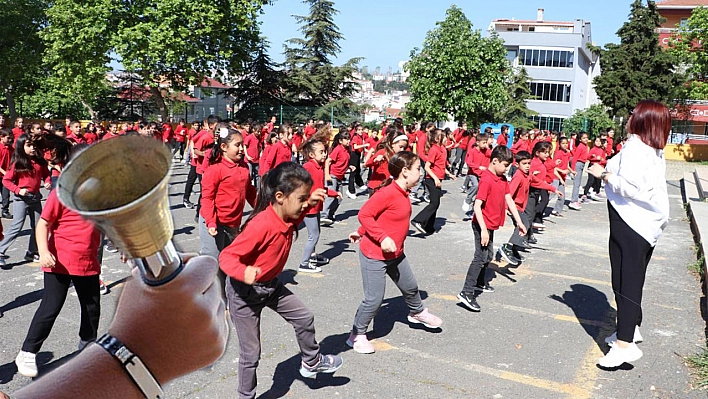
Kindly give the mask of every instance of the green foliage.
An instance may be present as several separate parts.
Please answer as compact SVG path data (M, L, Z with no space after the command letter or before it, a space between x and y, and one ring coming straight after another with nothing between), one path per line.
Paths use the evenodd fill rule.
M577 132L584 131L588 132L591 137L599 136L600 132L605 131L608 127L617 128L612 118L607 114L607 108L601 105L595 104L586 109L578 110L571 116L564 121L563 125L563 129L568 132Z
M686 357L686 361L696 379L696 388L702 388L708 386L708 350L704 347L700 353Z
M676 56L686 67L687 77L692 80L685 86L684 98L695 100L708 100L708 84L706 84L706 77L708 77L708 53L704 47L704 43L708 40L708 8L702 6L694 9L690 17L684 26L679 27L679 33L674 40L670 42L673 52Z
M357 88L353 80L352 74L357 71L357 65L361 58L354 58L349 60L343 65L338 67L333 65L331 61L340 51L339 41L344 39L334 21L334 16L338 13L332 1L324 0L303 0L310 5L310 14L306 16L295 16L296 21L301 25L300 31L304 34L304 38L290 38L285 46L285 66L287 77L284 87L284 91L289 102L300 105L313 106L322 106L331 101L344 98L352 94Z
M367 104L359 106L347 98L343 98L332 101L317 109L312 117L313 119L320 120L318 119L329 121L333 118L333 125L337 126L341 124L348 124L354 121L363 120L363 112L371 106Z
M377 80L373 82L373 90L378 92L383 93L387 91L410 91L410 85L406 82L401 82L395 81L387 82L383 80Z
M431 120L447 120L450 115L457 120L465 120L473 126L491 120L502 108L507 98L507 74L510 67L506 59L506 50L501 39L493 32L489 38L483 38L479 30L474 30L471 22L458 7L453 5L447 10L445 20L436 23L436 28L427 32L421 51L417 48L411 51L411 59L404 68L410 72L409 83L411 87L412 99L407 105L407 113L413 118Z
M705 260L704 255L700 255L700 257L695 261L688 265L688 270L693 273L694 273L702 278L701 279L705 278Z
M495 122L512 124L516 128L520 128L529 129L534 127L534 123L529 118L537 114L536 112L529 109L526 101L532 98L531 93L528 74L524 67L518 71L514 72L508 77L507 90L508 97L502 108L497 114L494 119Z
M621 44L607 44L604 49L592 48L593 51L599 53L602 67L602 74L594 79L595 89L603 104L609 107L611 115L626 117L639 101L651 98L671 105L677 97L677 90L684 81L684 76L673 69L677 60L672 52L663 50L659 45L658 34L655 29L661 25L663 19L658 12L655 2L650 0L644 5L642 0L636 0L632 3L629 18L617 32Z
M40 28L47 23L45 14L46 2L42 0L3 0L0 4L0 54L0 94L4 97L12 120L16 117L15 100L19 97L29 95L36 91L40 82L45 74L42 63L42 54L44 50L44 45L38 35Z

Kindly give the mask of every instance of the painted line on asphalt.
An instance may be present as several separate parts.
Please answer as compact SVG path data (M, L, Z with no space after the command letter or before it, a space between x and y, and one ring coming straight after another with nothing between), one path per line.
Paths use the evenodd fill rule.
M527 269L516 269L513 271L519 275L535 275L571 280L585 283L594 284L607 286L611 286L611 282L603 280L590 279L582 277L561 274L548 272L545 272Z
M591 393L595 388L597 379L601 370L596 365L598 359L604 356L604 353L601 351L596 342L592 342L584 354L581 364L573 380L574 385L581 387L588 393L587 395L573 396L569 397L573 399L589 399L592 397ZM603 318L603 325L599 326L598 336L601 337L609 336L611 334L614 309L608 309Z

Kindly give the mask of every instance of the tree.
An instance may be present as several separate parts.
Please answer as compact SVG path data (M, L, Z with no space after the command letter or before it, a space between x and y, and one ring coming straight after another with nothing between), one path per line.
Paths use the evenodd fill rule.
M662 20L654 1L648 0L646 7L641 0L635 0L631 6L629 18L617 32L621 44L606 44L604 49L591 47L594 52L600 55L602 74L594 79L595 89L603 104L609 107L611 115L626 117L639 101L650 98L666 103L672 104L676 98L677 88L681 87L684 80L683 76L675 70L676 57L670 52L661 49L656 28L661 26Z
M524 67L518 71L512 72L508 78L507 91L507 100L495 118L495 122L508 123L517 128L531 129L535 124L530 120L531 116L537 115L537 112L530 110L527 105L527 100L532 99L528 74Z
M507 98L506 79L509 66L503 41L493 32L489 38L483 38L479 30L473 30L472 24L458 7L453 5L447 10L445 20L435 23L437 27L427 33L422 50L416 48L411 51L411 59L403 69L411 73L407 81L411 87L411 100L407 105L407 113L414 118L432 120L447 120L451 114L455 120L464 120L473 125L478 125L493 119L502 108Z
M679 27L679 33L671 43L674 53L677 57L686 67L687 77L691 79L685 87L684 98L695 100L708 100L708 84L705 82L708 77L708 53L704 45L708 39L708 8L704 7L698 7L693 10L691 15L686 24Z
M329 102L347 97L354 93L357 89L353 76L360 58L352 58L339 67L333 65L331 59L337 56L341 49L339 43L343 38L334 21L334 17L338 12L334 7L333 2L328 0L303 0L310 5L310 14L306 16L294 16L305 38L294 38L287 40L284 51L286 58L284 65L287 75L285 90L289 102L307 106L323 106Z
M607 112L607 108L601 105L595 104L586 109L577 111L563 122L563 131L574 132L587 131L591 136L599 136L600 132L606 131L607 128L617 128L614 122Z
M44 45L38 34L42 26L46 24L45 10L46 6L45 1L39 0L3 0L0 4L0 63L0 92L5 98L11 119L15 119L17 115L15 100L21 96L31 95L37 88L45 73L42 67L42 56L44 49Z
M240 79L236 81L232 88L225 91L229 95L234 96L240 105L238 110L235 114L235 119L244 120L250 118L257 120L262 119L262 110L273 108L282 104L280 100L283 82L285 76L281 70L277 69L279 65L273 62L268 54L269 44L266 38L261 38Z

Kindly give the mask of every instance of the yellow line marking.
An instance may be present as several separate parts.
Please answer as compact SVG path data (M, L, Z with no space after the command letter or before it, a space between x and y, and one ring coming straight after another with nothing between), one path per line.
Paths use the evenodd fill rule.
M504 370L500 370L476 364L466 363L455 359L447 358L438 358L431 354L420 351L407 347L392 347L392 348L404 353L417 356L421 358L443 364L449 365L463 370L472 371L505 380L554 392L566 394L572 397L582 398L589 398L591 393L580 387L570 384L564 384L531 376Z
M389 351L397 348L384 341L372 340L371 342L376 350L377 351Z
M588 279L588 278L560 274L547 272L544 272L526 269L518 269L514 272L520 275L536 275L572 280L577 281L585 283L601 285L607 286L611 286L611 282L603 280Z
M604 355L596 343L594 341L586 351L580 367L576 373L573 383L578 386L584 389L587 393L586 395L570 396L573 399L588 399L592 397L591 392L595 389L596 381L600 371L596 364L597 360ZM604 337L611 334L611 320L612 309L608 309L604 316L603 323L598 332L598 337Z
M325 277L325 275L321 273L303 273L299 272L298 271L297 276L302 276L314 278L321 278Z

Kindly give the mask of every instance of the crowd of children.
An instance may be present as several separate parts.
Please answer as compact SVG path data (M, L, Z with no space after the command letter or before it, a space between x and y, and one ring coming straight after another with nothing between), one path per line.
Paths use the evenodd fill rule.
M201 252L220 258L220 280L239 339L239 395L254 398L260 346L259 320L262 309L269 306L294 326L302 354L302 376L335 372L343 363L339 356L321 354L315 337L312 313L277 279L288 258L293 238L302 223L309 235L297 270L317 274L330 260L316 252L321 226L330 226L343 218L337 213L343 198L358 199L362 185L369 197L357 213L361 227L349 236L352 242L359 242L364 299L356 313L347 344L360 353L375 352L365 333L383 300L386 274L398 285L410 310L408 320L437 330L443 321L423 307L416 280L403 249L410 225L423 236L437 233L435 222L445 180L464 176L462 210L471 215L475 251L458 301L472 311L481 311L477 298L480 293L494 291L485 278L485 270L495 255L516 266L525 258L520 254L538 243L534 233L546 229L545 216L563 217L566 203L569 209L580 210L586 201L603 201L602 180L589 175L581 196L581 182L586 163L603 166L621 149L622 141L614 142L612 128L593 139L591 149L587 132L567 136L554 132L519 129L512 133L506 124L496 136L491 129L470 129L462 121L454 131L439 129L431 121L404 126L400 117L373 130L355 122L334 132L330 124L309 119L303 128L288 124L276 126L274 117L262 124L252 120L239 124L222 122L212 115L204 121L187 125L183 119L174 124L153 122L94 124L84 126L68 117L64 126L29 124L18 118L13 129L0 127L0 172L3 176L2 217L14 219L0 244L0 265L28 216L33 230L25 260L41 262L47 273L68 274L45 299L52 309L39 308L45 328L34 323L17 361L21 374L36 375L34 356L62 305L68 283L91 286L101 269L93 259L101 249L86 237L75 237L68 250L82 244L92 256L78 274L71 274L73 258L51 240L72 239L58 234L73 229L89 232L50 195L51 211L42 211L40 186L52 187L66 162L71 145L85 145L126 135L139 135L160 140L170 147L174 160L190 165L182 201L185 208L195 209L195 222L199 224ZM502 226L508 213L516 227L509 240L494 251L494 232ZM95 312L83 316L81 340L95 339ZM95 290L90 286L79 300L93 303ZM413 201L428 202L411 220ZM573 191L567 204L565 185L573 178ZM39 222L42 239L39 249L33 231ZM254 209L242 226L246 201ZM46 247L46 232L54 227L57 231ZM191 202L195 184L199 184L199 200ZM12 215L9 211L10 191L14 194Z

